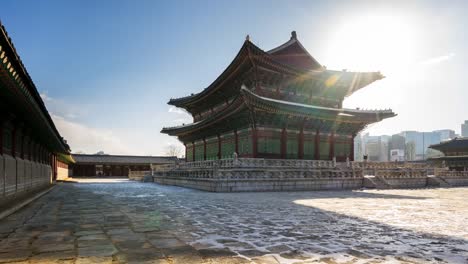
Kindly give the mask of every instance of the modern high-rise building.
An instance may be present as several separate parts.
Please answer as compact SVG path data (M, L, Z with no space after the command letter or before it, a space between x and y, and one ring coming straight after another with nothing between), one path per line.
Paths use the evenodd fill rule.
M439 133L440 137L440 141L446 141L455 138L455 131L450 129L441 129L443 130L438 130L432 131L438 133Z
M461 126L461 136L464 137L468 137L468 120L465 120L463 124Z

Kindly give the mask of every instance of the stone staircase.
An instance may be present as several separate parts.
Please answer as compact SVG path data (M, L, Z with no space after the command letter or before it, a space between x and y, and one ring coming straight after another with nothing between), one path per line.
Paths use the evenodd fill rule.
M440 177L433 175L429 175L428 178L428 182L427 180L428 186L443 187L451 187L453 186L444 179Z
M385 180L380 177L370 175L366 175L365 177L364 175L364 181L363 183L364 187L368 188L383 189L390 189L391 187Z

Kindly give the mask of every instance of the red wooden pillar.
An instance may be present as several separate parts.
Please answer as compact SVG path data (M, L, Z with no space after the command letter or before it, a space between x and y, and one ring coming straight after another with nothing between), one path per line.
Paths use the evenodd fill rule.
M319 130L317 130L315 135L314 150L314 156L315 160L319 160L320 158L320 151L319 147L320 143L320 134Z
M298 158L300 159L304 159L304 133L303 128L301 128L298 139Z
M354 161L354 143L355 135L353 135L355 134L351 135L351 142L349 159L350 161Z
M334 146L335 144L335 135L333 131L330 135L329 140L330 145L329 158L331 161L335 156Z
M196 150L195 145L195 141L193 141L192 144L192 154L193 152L192 157L192 161L195 161L195 154Z
M281 134L280 144L281 148L280 150L281 152L281 159L285 159L286 158L287 144L287 133L285 128L283 128Z
M55 164L54 167L55 168L53 178L54 182L57 178L58 164L56 155L54 155Z
M206 160L207 158L206 151L207 153L206 148L206 140L207 139L203 138L203 144L204 144L203 148L204 146L203 150L204 148L203 160Z
M238 140L238 134L237 130L234 131L235 143L235 151L237 155L239 155Z
M252 130L252 149L253 153L252 154L253 158L257 158L258 154L258 145L257 147L258 138L257 131L255 127Z
M222 148L220 135L218 133L217 137L218 141L218 159L221 159L221 149L222 151L221 147Z

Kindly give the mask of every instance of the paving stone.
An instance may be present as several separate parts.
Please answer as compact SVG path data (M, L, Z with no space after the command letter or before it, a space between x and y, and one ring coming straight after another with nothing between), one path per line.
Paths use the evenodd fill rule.
M94 264L92 263L101 264L112 264L113 260L112 257L81 257L77 259L76 260L75 264Z
M92 235L86 235L78 237L77 241L85 241L102 240L106 240L108 239L106 235L102 234L96 234Z
M252 258L252 261L257 264L280 264L280 263L275 257L270 255L271 256L263 256Z
M73 251L62 251L60 252L47 252L38 254L34 254L30 259L31 264L32 263L37 263L56 262L62 260L72 260L76 258L76 253Z
M82 247L78 248L78 256L81 257L88 257L93 256L102 257L111 256L117 253L117 249L112 245L97 245L99 246L87 247Z
M186 244L179 240L174 238L161 238L159 239L151 239L149 242L154 246L157 248L169 248L182 247L186 245Z
M201 249L196 251L203 257L209 258L218 257L223 257L236 256L237 254L233 252L228 249Z
M74 233L74 235L79 237L84 236L92 235L103 234L103 231L101 230L88 230L84 231L79 231Z
M10 217L0 221L0 260L39 263L40 258L50 263L73 262L77 256L80 262L103 262L111 260L115 263L194 263L249 263L248 259L237 257L233 254L252 258L259 262L267 263L280 254L286 263L310 263L317 261L328 263L344 262L355 263L403 262L428 263L465 263L468 259L466 214L468 188L368 191L338 191L282 193L210 193L154 184L127 183L87 184L73 183L61 184L51 192ZM64 255L73 259L61 259ZM140 195L147 195L143 200Z
M74 248L74 244L61 243L59 244L40 244L40 245L35 247L34 250L36 253L49 252L64 251L73 250Z
M31 251L25 250L18 250L18 251L6 253L0 253L0 263L16 262L23 261L27 260L32 253Z

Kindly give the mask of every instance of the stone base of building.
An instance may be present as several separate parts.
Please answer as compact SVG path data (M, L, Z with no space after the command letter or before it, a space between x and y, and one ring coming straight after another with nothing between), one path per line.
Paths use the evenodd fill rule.
M319 179L248 179L240 180L242 179L197 179L174 177L154 177L154 182L165 185L171 185L184 187L213 192L253 192L276 191L302 191L325 190L359 189L362 185L362 179L328 179L330 178Z
M193 162L172 165L155 172L153 176L153 181L160 184L178 186L213 192L292 191L337 190L368 188L385 189L439 187L468 186L468 172L455 175L451 172L444 170L437 171L437 175L433 175L434 169L424 164L368 163L353 162L339 163L331 161L303 160L277 160L240 158L233 159Z

